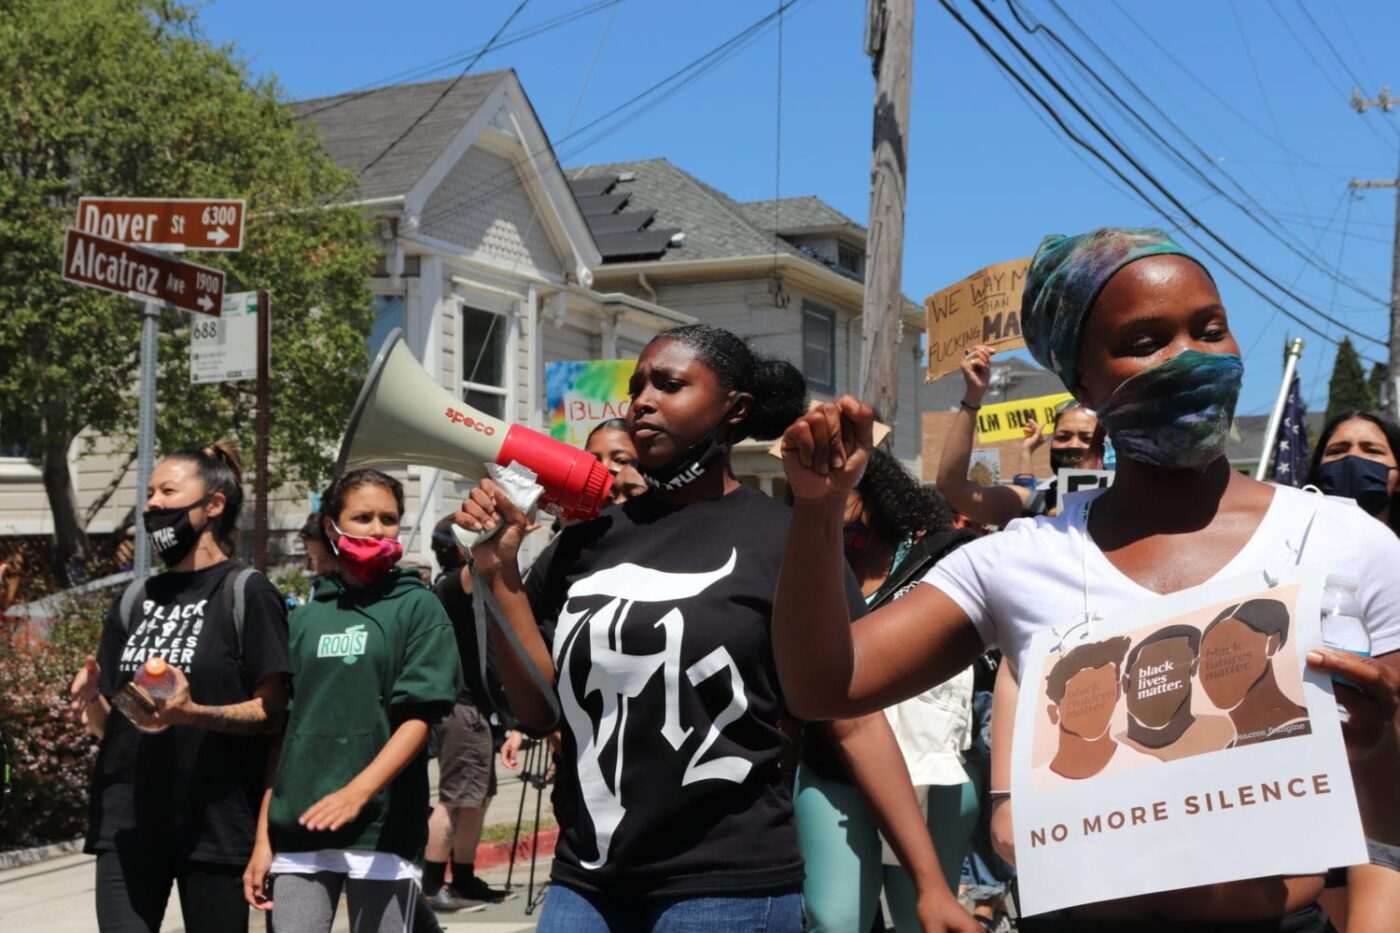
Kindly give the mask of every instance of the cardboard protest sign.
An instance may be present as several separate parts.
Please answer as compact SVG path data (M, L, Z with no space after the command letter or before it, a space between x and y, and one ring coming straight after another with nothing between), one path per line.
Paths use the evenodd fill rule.
M1214 582L1169 596L1145 596L1142 605L1115 618L1068 624L1035 637L1023 668L1013 743L1012 794L1017 864L1023 912L1028 915L1096 901L1262 876L1309 873L1365 861L1366 851L1330 678L1305 667L1306 651L1321 644L1319 612L1323 573L1282 567L1277 586L1257 575Z
M998 263L981 269L964 279L928 297L925 301L928 343L928 370L926 380L930 382L957 369L967 348L983 343L997 349L1011 349L1026 346L1021 335L1020 306L1029 257Z
M999 484L1001 479L1001 462L1000 451L994 448L975 448L970 453L969 462L968 479L981 485L988 486Z
M1061 496L1091 489L1105 489L1112 485L1116 471L1072 468L1065 468L1058 471L1056 487Z
M1069 393L1059 393L1051 395L982 405L977 414L977 440L980 445L1009 440L1018 440L1024 437L1024 427L1032 417L1040 424L1043 433L1050 434L1053 430L1054 415L1056 407L1073 398Z
M547 431L552 438L574 446L582 446L593 427L606 420L625 417L630 406L629 381L636 364L636 360L594 360L590 361L562 361L546 363L545 372L546 383Z

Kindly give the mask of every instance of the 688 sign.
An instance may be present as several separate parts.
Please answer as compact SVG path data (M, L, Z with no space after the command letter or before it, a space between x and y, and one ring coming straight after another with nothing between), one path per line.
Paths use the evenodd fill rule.
M215 318L201 314L192 315L190 354L191 383L198 384L255 379L257 369L257 291L225 294L220 317Z

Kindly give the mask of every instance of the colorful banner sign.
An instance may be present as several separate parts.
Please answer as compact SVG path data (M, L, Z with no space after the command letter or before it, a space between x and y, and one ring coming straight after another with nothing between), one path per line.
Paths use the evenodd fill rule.
M1026 423L1032 419L1038 422L1044 434L1052 433L1055 410L1060 405L1073 398L1068 392L983 405L977 414L977 440L980 445L1023 438Z
M548 434L553 438L567 444L581 447L594 426L603 421L626 416L630 403L628 384L637 362L630 360L560 361L547 363L545 369Z

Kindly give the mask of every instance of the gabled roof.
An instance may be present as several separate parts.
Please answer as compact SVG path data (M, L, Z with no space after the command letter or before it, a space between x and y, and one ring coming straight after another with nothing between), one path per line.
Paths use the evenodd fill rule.
M776 251L798 254L787 244L752 223L745 213L742 205L662 158L587 166L565 171L576 194L584 206L593 199L627 195L626 201L615 209L624 212L648 211L655 212L645 226L632 228L680 231L684 236L683 246L667 249L651 257L661 261L733 258L770 254ZM587 217L596 237L608 235L600 232L596 224L613 212L592 214ZM611 255L604 249L605 262L637 257ZM598 180L605 178L623 179L608 185Z
M814 195L746 202L740 206L751 223L764 230L771 231L775 230L781 234L793 234L807 231L845 228L863 240L865 232L864 227Z
M510 76L508 69L462 77L453 88L453 79L391 86L293 103L293 113L314 125L324 145L336 163L359 178L359 198L368 199L406 195L500 83ZM429 107L432 111L400 142L393 144ZM366 172L365 168L392 144L393 148Z

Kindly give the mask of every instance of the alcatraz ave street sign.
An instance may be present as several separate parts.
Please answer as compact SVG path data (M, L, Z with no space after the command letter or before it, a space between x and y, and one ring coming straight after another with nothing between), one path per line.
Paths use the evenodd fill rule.
M128 245L69 228L65 232L63 279L79 285L117 293L140 299L167 303L181 309L216 316L221 313L226 275L221 271L142 251Z
M245 201L236 199L166 199L83 197L79 200L77 229L112 240L140 246L208 251L240 251L242 246Z

